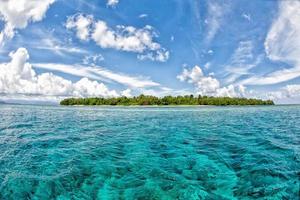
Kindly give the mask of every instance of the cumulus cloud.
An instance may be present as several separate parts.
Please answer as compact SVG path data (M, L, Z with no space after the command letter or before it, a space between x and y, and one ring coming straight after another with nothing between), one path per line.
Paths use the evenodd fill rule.
M91 15L84 16L80 14L76 14L76 15L67 18L66 27L68 29L75 29L76 31L76 35L79 39L84 40L88 40L90 36L90 26L93 22L93 19Z
M300 85L298 84L295 84L291 85L284 86L286 87L284 88L287 92L287 96L292 97L296 96L300 96Z
M277 61L287 63L291 68L284 68L270 73L263 76L254 76L242 81L246 84L251 85L263 85L280 83L286 81L296 78L300 76L300 22L300 1L279 1L279 8L278 17L274 21L267 35L265 42L265 48L266 54L269 59L273 61Z
M78 38L82 40L87 40L91 39L98 45L103 48L110 48L122 51L138 53L139 54L138 58L143 59L147 59L164 62L169 58L169 52L165 49L158 43L154 42L154 38L158 36L154 31L152 27L148 25L143 28L136 28L132 26L125 26L119 25L114 29L108 26L107 23L101 20L94 20L92 16L86 16L81 14L77 14L73 16L70 16L67 21L66 26L69 29L75 30Z
M205 76L202 70L199 66L197 66L197 65L190 69L184 68L182 73L176 77L181 81L190 83L194 85L197 93L201 95L214 96L226 96L230 97L243 96L245 95L245 87L241 85L240 86L236 86L230 85L225 87L221 87L220 82L215 78L211 76Z
M108 0L107 2L107 6L116 6L119 2L119 0Z
M290 84L292 85L287 85L283 87L279 90L274 92L269 92L268 95L271 99L280 99L289 98L300 97L300 85L298 84Z
M136 52L140 53L144 51L144 50L148 48L151 50L155 50L159 49L159 44L152 42L151 27L147 26L143 29L137 29L133 27L129 26L128 27L122 26L118 26L118 32L114 31L115 30L110 29L104 21L99 21L95 23L95 28L93 32L92 37L96 43L100 46L104 48L114 48L119 50Z
M189 95L194 92L186 89L184 89L178 90L166 87L161 87L159 88L154 89L150 88L147 88L138 90L139 93L146 95L157 96L157 97L170 96L187 95Z
M267 98L274 100L276 102L288 104L293 103L298 103L300 99L300 84L291 84L283 87L276 91L269 92L265 95L267 95Z
M130 97L132 97L131 91L132 93L131 89L127 89L121 92L121 96Z
M29 58L29 54L25 48L20 48L16 51L10 53L11 61L7 63L0 64L0 93L12 95L16 94L31 95L59 96L72 96L76 97L99 96L107 97L114 96L118 96L117 92L113 90L109 90L104 84L96 81L92 81L87 78L83 78L80 80L74 83L52 73L43 73L39 75L36 73L31 64L27 62Z
M56 1L54 0L45 0L41 1L33 0L0 0L0 20L4 21L4 29L0 33L0 44L3 44L4 40L13 38L15 33L15 29L22 29L27 27L28 23L33 22L41 21L43 18L50 5Z

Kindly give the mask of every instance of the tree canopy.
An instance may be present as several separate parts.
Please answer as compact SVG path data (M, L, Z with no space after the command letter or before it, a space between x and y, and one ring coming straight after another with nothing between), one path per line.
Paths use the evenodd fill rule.
M129 97L123 97L103 98L99 97L85 98L69 98L65 99L60 102L61 105L107 105L114 106L118 105L123 106L127 106L138 105L142 106L155 105L161 106L168 105L176 106L177 105L214 105L218 106L235 105L274 105L274 102L270 100L252 99L242 98L220 97L196 96L191 95L179 96L169 96L159 97L144 95Z

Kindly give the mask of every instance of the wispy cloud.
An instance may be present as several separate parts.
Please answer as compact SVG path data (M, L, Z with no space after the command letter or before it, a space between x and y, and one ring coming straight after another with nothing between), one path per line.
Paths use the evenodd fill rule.
M278 70L276 71L263 76L259 76L255 75L249 78L240 81L239 84L250 85L269 85L276 84L288 81L296 78L300 76L300 68L294 67L295 68Z
M300 22L300 1L280 1L279 6L279 11L278 16L272 25L269 31L265 41L265 48L266 54L269 59L273 61L285 62L291 66L291 68L286 68L278 70L263 76L259 76L255 75L241 82L250 85L262 85L275 84L291 80L300 77Z
M255 57L253 53L254 47L253 42L251 41L241 41L238 46L235 50L230 59L228 64L224 67L226 72L225 76L227 77L225 79L226 83L232 83L234 82L241 77L241 76L250 74L250 70L258 65L261 61L263 57L262 55Z
M243 13L242 16L243 18L250 22L251 20L251 15L249 14Z
M140 13L139 18L145 18L149 16L146 14L141 14Z
M91 79L98 80L106 82L114 82L127 86L131 88L139 88L156 87L160 86L160 84L151 80L147 77L139 76L133 76L120 73L113 72L104 68L99 66L95 66L91 67L80 65L71 65L52 63L36 63L32 65L37 68L45 69L53 71L57 71L77 76L82 77L86 77Z
M80 48L69 45L64 44L62 43L58 40L51 37L46 38L42 39L39 45L34 46L34 48L38 49L47 50L54 52L56 54L63 56L65 56L65 53L70 53L85 54L89 52L85 50Z
M70 41L72 40L64 40L64 36L60 34L60 37L55 36L58 34L55 29L49 30L34 28L30 30L30 31L33 37L28 41L25 41L24 37L21 37L21 41L26 43L30 45L30 48L50 51L52 53L62 56L67 56L67 54L85 54L89 53L89 51L79 47L75 45Z
M215 1L211 0L213 1L208 1L208 15L206 19L205 18L205 22L207 26L207 33L205 41L207 44L211 42L211 41L215 36L221 27L224 19L225 14L228 12L228 5L226 5L222 4L217 1Z

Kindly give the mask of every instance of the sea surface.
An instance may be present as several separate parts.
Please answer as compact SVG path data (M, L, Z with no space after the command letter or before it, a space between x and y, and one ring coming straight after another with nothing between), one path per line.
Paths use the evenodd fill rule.
M150 108L136 107L76 107L13 105L0 105L0 200L43 200L54 199L58 200L119 199L129 200L134 199L148 200L153 199L180 199L184 200L203 199L221 200L234 199L299 200L300 191L300 106L264 106L228 107L154 107Z

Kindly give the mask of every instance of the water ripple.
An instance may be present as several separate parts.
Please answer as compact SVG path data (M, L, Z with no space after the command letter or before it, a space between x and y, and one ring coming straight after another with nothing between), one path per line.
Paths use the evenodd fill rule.
M53 107L0 105L0 199L6 200L39 199L211 199L299 199L300 177L300 106L243 107L147 108L69 107Z

